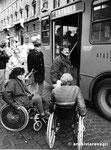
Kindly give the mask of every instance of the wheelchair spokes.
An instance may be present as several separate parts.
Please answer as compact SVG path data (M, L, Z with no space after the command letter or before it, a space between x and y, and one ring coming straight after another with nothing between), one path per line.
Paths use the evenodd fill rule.
M1 124L8 130L16 132L23 130L27 125L29 121L29 116L27 110L23 107L21 106L19 110L15 109L8 105L5 105L1 108L0 115Z
M1 123L4 127L5 128L8 130L16 132L23 130L27 125L29 123L29 119L33 119L34 121L33 128L35 131L39 131L42 127L43 123L45 123L46 125L47 121L43 118L42 119L39 113L37 109L36 111L35 108L31 108L27 109L25 107L21 106L20 105L19 109L12 108L12 107L6 104L3 106L2 107L0 111L0 117Z

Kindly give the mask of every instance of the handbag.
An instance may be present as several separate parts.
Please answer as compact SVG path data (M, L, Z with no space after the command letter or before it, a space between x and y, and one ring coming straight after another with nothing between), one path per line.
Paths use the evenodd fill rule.
M25 77L25 83L27 86L32 84L35 83L34 74L33 70L34 72L33 68L30 73Z

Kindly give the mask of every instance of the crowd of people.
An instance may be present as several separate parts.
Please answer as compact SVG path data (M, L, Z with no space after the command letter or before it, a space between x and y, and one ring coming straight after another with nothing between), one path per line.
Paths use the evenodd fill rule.
M0 79L1 93L3 90L3 99L9 104L13 107L17 108L21 105L25 107L29 107L33 103L37 102L37 108L39 111L41 116L43 117L47 117L47 115L51 114L46 110L44 110L42 99L43 90L44 86L45 74L44 60L44 56L41 50L41 44L40 39L36 36L31 38L32 44L33 42L33 47L28 49L25 60L20 57L20 50L18 46L16 41L16 46L12 48L10 54L6 53L6 46L5 44L1 46L0 51ZM71 74L71 68L72 66L69 57L69 49L67 46L63 46L60 50L61 52L59 56L56 57L51 67L50 73L50 77L52 84L53 88L51 100L55 99L60 103L72 102L76 103L77 100L77 102L79 107L80 113L82 116L86 115L86 109L85 102L80 89L77 85L72 85L73 78ZM25 76L26 76L32 72L33 71L34 82L27 88L25 82ZM29 95L33 95L31 102L29 97ZM63 93L61 98L61 92Z

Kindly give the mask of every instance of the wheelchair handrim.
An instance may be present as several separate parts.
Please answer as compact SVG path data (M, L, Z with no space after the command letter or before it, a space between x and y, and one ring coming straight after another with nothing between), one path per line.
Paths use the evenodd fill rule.
M52 130L52 126L54 129L54 121L53 123L54 119L53 121L54 113L54 112L51 114L50 114L48 122L46 135L47 141L48 144L50 148L53 148L55 140L55 132L53 128Z
M77 142L77 150L82 150L83 142L83 119L80 115L78 125L78 129Z
M15 128L8 127L4 122L2 116L4 109L9 107L10 106L6 104L4 105L3 106L0 111L0 115L1 123L3 126L5 128L10 131L18 132L19 131L23 130L27 125L29 121L29 115L26 109L24 108L26 107L20 106L20 110L24 113L24 116L25 120L23 125L19 128L13 129Z

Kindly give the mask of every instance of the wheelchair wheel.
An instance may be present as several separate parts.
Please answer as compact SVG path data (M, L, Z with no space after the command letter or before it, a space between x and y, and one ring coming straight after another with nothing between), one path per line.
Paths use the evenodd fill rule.
M39 121L37 121L33 124L33 128L35 131L39 131L42 127L42 122L38 120Z
M18 109L14 109L14 108L6 104L6 105L3 106L0 111L0 117L1 123L5 129L6 128L8 130L16 132L23 130L27 125L29 121L29 116L27 111L25 107L21 106L20 107L19 111Z
M83 137L84 127L85 129L83 122L83 117L79 116L78 128L77 139L77 150L82 150L83 142Z
M55 112L51 113L48 120L47 128L46 137L47 143L51 149L52 148L53 148L55 141L55 134L54 123L55 125L54 120L54 113Z

